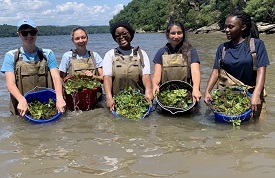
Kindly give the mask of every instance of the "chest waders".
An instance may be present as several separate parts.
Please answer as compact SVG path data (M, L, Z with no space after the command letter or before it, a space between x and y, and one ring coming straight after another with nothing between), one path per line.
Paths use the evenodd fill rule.
M162 66L161 83L164 83L168 81L174 80L178 80L187 82L191 84L191 78L190 71L191 73L190 65L191 57L190 50L185 58L184 56L183 58L183 54L178 54L180 53L174 54L168 54L166 51L162 56Z
M254 88L254 86L248 86L231 75L222 68L222 60L224 60L224 58L226 51L226 46L223 47L222 55L222 59L219 60L218 73L218 79L217 88L221 88L227 86L241 86L239 87L247 86L250 93L253 94ZM263 89L260 94L261 104L258 106L257 111L253 112L253 118L265 118L266 110L266 105L264 97L268 96L267 95L267 92L264 86ZM251 38L250 41L250 52L252 57L253 63L253 76L250 77L256 77L257 75L257 59L255 47L254 38Z
M253 93L254 87L255 86L248 86L244 84L244 83L237 79L227 72L222 68L222 65L226 51L227 46L225 45L223 48L222 55L222 59L219 60L218 71L218 79L217 88L219 89L228 86L241 86L239 87L247 86L250 93ZM253 67L253 76L250 77L256 77L257 75L257 59L255 47L254 38L251 38L250 41L250 52L252 57ZM266 93L265 87L261 93L261 98L267 96L267 91Z
M127 87L133 87L131 88L140 90L140 92L144 94L144 88L142 80L142 70L144 67L143 55L139 47L135 47L133 50L133 56L125 55L121 55L123 54L119 53L118 49L114 49L115 54L113 58L112 69L112 75L113 85L112 90L114 95L118 93L122 90ZM139 58L138 56L137 54L139 54Z
M96 68L96 64L94 56L92 51L88 51L89 57L90 58L82 58L78 59L76 58L77 54L76 50L71 49L72 53L72 58L69 64L69 68L67 74L67 75L71 76L76 75L85 75L85 71L92 71L90 72L94 75L92 76L99 76L98 70ZM102 89L100 88L97 93L97 98L99 98L102 94Z
M14 68L15 80L16 86L17 86L21 94L23 95L29 91L34 89L37 85L39 87L52 88L53 90L53 83L49 68L48 67L46 56L43 53L42 49L38 49L37 53L40 59L39 61L23 61L22 56L22 55L19 48L18 50L14 56L14 62L15 70ZM17 110L18 101L11 95L10 96L10 110L12 114L17 115L19 114Z
M96 69L96 65L93 53L94 52L88 51L89 55L89 58L85 58L77 59L76 56L77 55L76 50L71 50L72 52L72 59L69 64L69 68L67 74L72 76L73 75L79 74L81 75L85 75L85 71L87 70L91 71L93 75L98 75L98 73Z

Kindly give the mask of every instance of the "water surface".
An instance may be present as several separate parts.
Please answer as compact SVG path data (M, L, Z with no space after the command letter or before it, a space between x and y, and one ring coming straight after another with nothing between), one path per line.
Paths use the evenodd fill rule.
M266 87L268 92L267 103L267 114L264 121L243 123L240 127L234 127L230 124L215 123L213 114L206 107L202 100L191 114L171 115L156 111L144 119L137 122L115 118L107 109L102 108L84 112L68 112L60 119L54 122L42 124L33 124L19 117L11 116L8 110L9 94L6 89L3 75L0 76L0 164L1 178L46 178L51 177L55 178L96 177L146 177L151 178L156 177L197 178L201 177L208 178L247 177L254 178L263 177L267 178L274 177L275 171L275 120L274 102L275 84L273 78L275 71L274 63L275 59L274 35L261 35L267 48L271 64L267 69ZM202 78L201 89L204 93L205 86L211 72L217 46L227 39L224 34L201 34L199 35L189 35L190 42L197 48L201 62ZM64 52L74 48L69 36L38 36L38 47L49 48L53 50L59 62ZM133 45L138 45L147 52L151 60L158 49L167 42L163 33L152 34L136 34L133 41ZM98 52L103 58L105 53L116 45L110 34L96 34L89 36L89 48ZM1 65L5 54L8 50L20 47L20 42L18 37L12 38L0 38L0 61Z

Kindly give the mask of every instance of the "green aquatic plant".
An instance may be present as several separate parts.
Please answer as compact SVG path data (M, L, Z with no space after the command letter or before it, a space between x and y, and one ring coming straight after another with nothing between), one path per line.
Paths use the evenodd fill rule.
M101 82L100 82L96 79L94 79L88 76L87 76L76 75L71 77L66 80L65 79L64 86L66 94L68 94L75 93L84 89L88 89L99 88L101 87Z
M56 115L58 111L57 112L56 104L54 100L50 98L48 102L43 102L43 103L38 100L34 100L29 103L28 102L29 107L28 114L33 118L39 120L45 120L50 118Z
M160 92L159 92L157 96L160 103L165 106L179 108L185 109L187 108L193 103L192 96L191 92L186 89L177 89L173 90L164 90Z
M129 87L130 88L126 88L122 91L114 96L115 103L115 107L116 113L120 116L133 120L136 120L141 119L148 110L149 104L144 97L140 92Z
M231 116L237 116L245 112L250 109L251 106L250 101L250 97L248 96L246 91L237 87L225 87L225 88L218 90L213 91L211 95L213 100L211 104L211 108L216 112L221 113L224 115Z

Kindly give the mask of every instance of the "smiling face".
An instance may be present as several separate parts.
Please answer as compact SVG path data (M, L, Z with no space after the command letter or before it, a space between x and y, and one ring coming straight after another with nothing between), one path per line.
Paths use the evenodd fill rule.
M122 27L118 27L115 31L115 39L121 49L126 50L130 50L131 48L131 43L130 45L131 40L131 36L129 32L126 28Z
M86 50L87 43L88 41L88 37L86 33L86 32L81 29L78 29L74 31L72 35L72 42L75 44L76 48L77 49Z
M184 33L182 28L176 25L172 25L174 26L171 26L170 30L167 34L167 37L169 41L170 42L172 47L175 49L177 45L181 43L184 39Z
M23 47L35 47L35 45L37 37L37 29L29 26L24 27L26 28L20 28L18 31L18 35L21 39Z
M243 39L244 30L246 29L246 25L243 25L239 18L236 16L228 16L225 22L225 30L226 36L228 40L233 40L231 41L238 42L242 40L240 39Z

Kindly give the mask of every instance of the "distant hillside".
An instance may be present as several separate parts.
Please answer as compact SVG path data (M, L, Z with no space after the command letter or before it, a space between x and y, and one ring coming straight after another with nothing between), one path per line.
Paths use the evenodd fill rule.
M78 27L79 26L39 26L39 31L38 35L40 36L59 35L66 35L70 34L73 28ZM18 27L5 24L4 25L0 25L0 37L13 37L17 36L17 28ZM89 34L102 33L109 33L109 26L87 26L83 27Z
M219 0L132 0L124 9L111 20L110 19L109 24L112 24L117 21L125 20L132 24L134 28L138 30L149 31L155 32L164 30L168 22L172 20L176 20L180 21L184 23L187 29L197 29L204 26L208 26L217 23L222 26L225 19L225 16L235 9L244 9L247 13L251 15L256 22L260 21L263 22L275 23L275 17L274 0L229 0L231 1L223 0L225 1Z

